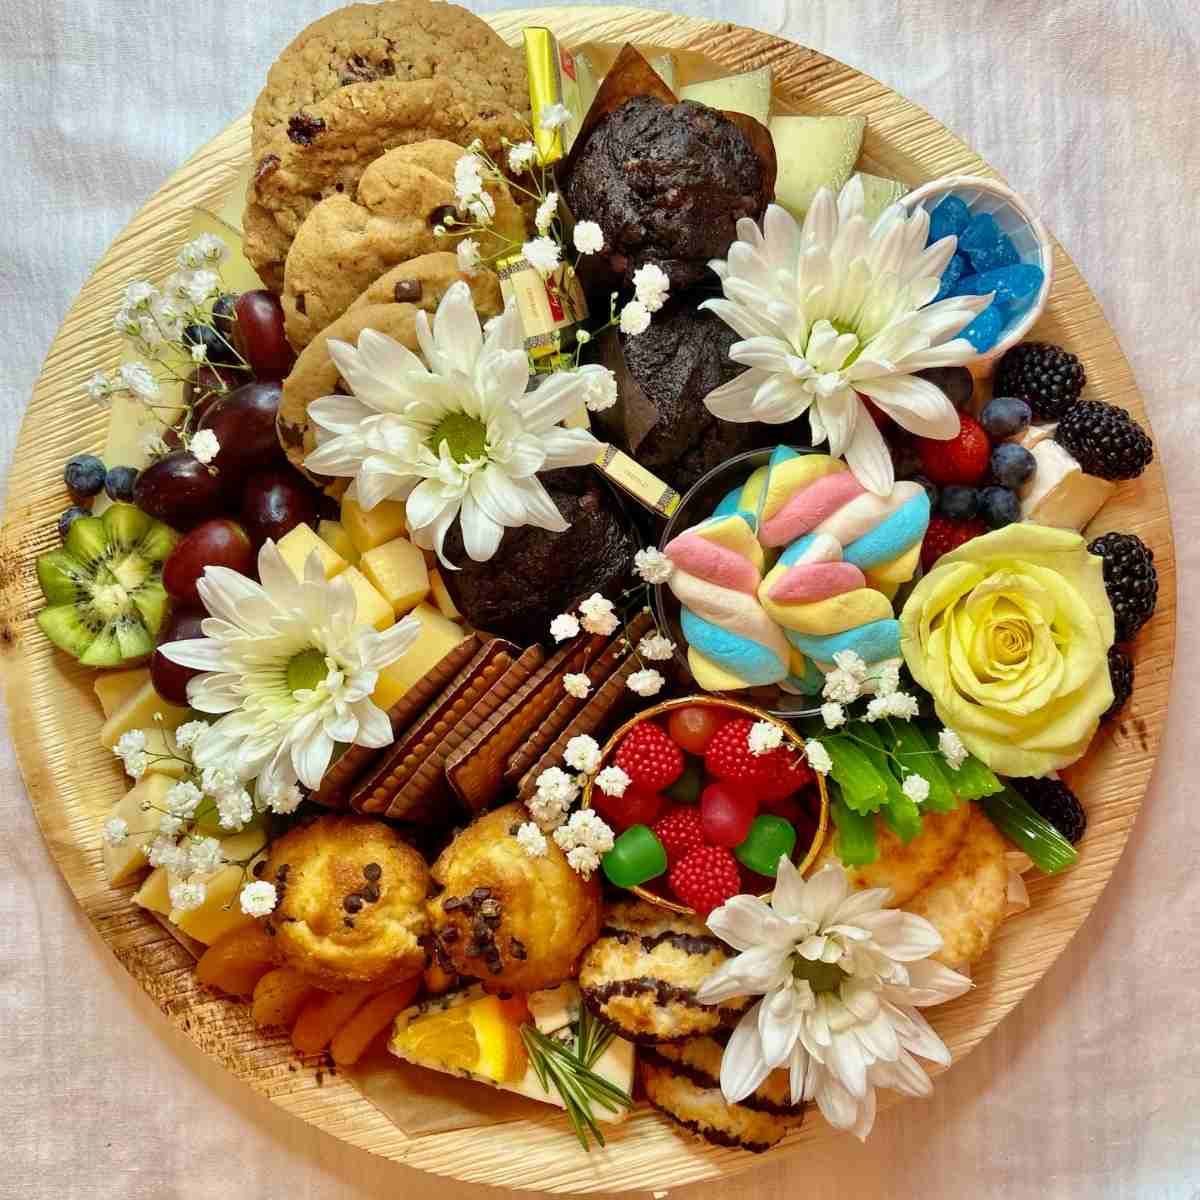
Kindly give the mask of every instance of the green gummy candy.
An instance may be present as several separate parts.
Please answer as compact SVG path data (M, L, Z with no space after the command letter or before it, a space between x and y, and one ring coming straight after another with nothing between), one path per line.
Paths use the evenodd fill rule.
M615 839L612 849L603 856L602 863L603 871L610 882L616 886L626 888L638 886L664 873L667 868L667 856L662 843L649 827L642 825L635 825L628 828Z
M764 813L755 818L746 837L734 850L735 857L747 868L761 875L775 877L781 857L790 857L795 847L797 837L795 828L786 819Z
M689 805L697 803L703 787L703 769L696 763L690 762L685 765L682 775L662 793L678 804L685 804Z

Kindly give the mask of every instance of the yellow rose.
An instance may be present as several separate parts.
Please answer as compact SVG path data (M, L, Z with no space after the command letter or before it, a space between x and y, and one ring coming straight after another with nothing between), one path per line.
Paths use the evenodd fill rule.
M913 678L932 695L939 718L959 735L968 749L1000 775L1038 777L1081 758L1113 698L1106 654L1114 639L1114 620L1103 582L1101 559L1088 553L1084 539L1074 532L1029 524L1014 524L971 541L947 555L916 585L901 613L901 649Z

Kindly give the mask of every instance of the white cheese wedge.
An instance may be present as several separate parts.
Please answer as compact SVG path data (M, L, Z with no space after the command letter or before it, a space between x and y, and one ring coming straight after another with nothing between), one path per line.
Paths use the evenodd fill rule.
M691 100L721 111L736 112L750 116L766 126L770 118L772 83L772 71L768 65L752 71L687 85L677 92L681 100Z
M1008 439L1032 451L1038 444L1052 437L1057 429L1057 421L1047 423L1034 423L1030 425L1018 436Z
M1021 490L1020 495L1023 519L1039 524L1064 529L1082 530L1092 519L1115 490L1114 483L1084 473L1079 463L1056 441L1050 437L1037 442L1030 450L1037 463L1035 475Z

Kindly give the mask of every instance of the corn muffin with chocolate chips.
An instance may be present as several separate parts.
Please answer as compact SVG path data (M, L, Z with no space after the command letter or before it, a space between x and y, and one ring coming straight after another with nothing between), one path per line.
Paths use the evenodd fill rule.
M549 988L572 976L580 954L596 937L600 927L601 891L597 877L585 880L570 867L562 850L549 838L544 854L532 857L517 840L516 833L529 818L522 805L513 802L478 819L458 835L435 862L431 875L444 890L427 905L438 961L446 970L482 980L488 989L528 992Z
M767 1151L803 1121L804 1107L790 1104L790 1085L786 1070L772 1071L755 1092L737 1104L729 1104L723 1097L719 1083L723 1045L712 1037L700 1037L677 1044L643 1049L639 1056L639 1075L650 1103L675 1121L714 1145L739 1148L757 1153Z
M429 888L429 871L421 855L401 839L393 828L379 820L330 814L293 829L273 843L262 877L277 886L278 903L264 924L274 938L281 963L299 971L323 989L336 991L364 984L396 984L423 972L427 957L421 941L429 931L424 905Z
M728 959L730 950L698 920L672 913L640 900L619 900L607 906L602 933L589 949L580 966L580 985L586 1004L631 1040L645 1045L678 1041L731 1026L751 1003L751 997L735 997L718 1006L703 1006L695 996L700 983Z

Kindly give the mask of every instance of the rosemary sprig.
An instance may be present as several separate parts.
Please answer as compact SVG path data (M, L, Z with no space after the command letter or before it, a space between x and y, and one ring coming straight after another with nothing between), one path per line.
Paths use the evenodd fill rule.
M593 1113L593 1106L597 1105L609 1112L632 1107L633 1101L629 1094L592 1069L616 1035L614 1029L582 1007L573 1034L561 1039L549 1036L530 1024L522 1025L521 1032L530 1063L543 1089L558 1091L579 1141L585 1150L590 1150L589 1134L603 1147L606 1141Z

